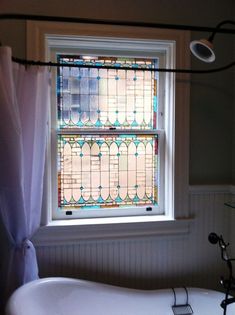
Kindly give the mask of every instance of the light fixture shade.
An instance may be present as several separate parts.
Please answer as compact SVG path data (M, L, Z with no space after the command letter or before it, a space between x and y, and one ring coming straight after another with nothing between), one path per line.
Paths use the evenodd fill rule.
M199 40L195 40L190 43L190 49L191 51L194 55L195 56L202 61L209 63L213 62L215 59L215 55L213 50L213 46L212 42L206 39L203 39Z

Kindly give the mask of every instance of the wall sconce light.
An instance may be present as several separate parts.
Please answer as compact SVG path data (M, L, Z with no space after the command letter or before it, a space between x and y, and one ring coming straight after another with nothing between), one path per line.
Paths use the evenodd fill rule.
M216 57L213 48L213 42L215 35L220 28L222 26L225 24L231 24L235 25L235 21L227 20L220 22L216 27L212 34L211 35L208 39L205 39L195 40L190 43L190 49L193 55L195 56L202 61L209 63L210 63L214 62Z

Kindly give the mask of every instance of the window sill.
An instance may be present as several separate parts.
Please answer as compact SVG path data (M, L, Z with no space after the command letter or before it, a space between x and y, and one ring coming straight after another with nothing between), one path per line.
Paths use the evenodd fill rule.
M190 223L193 222L191 218L174 219L163 216L156 216L152 216L124 217L87 219L73 220L63 220L53 221L44 226L41 226L32 239L33 243L37 246L44 246L70 244L77 243L78 241L99 240L122 238L152 236L161 235L167 236L173 234L184 234L189 232Z

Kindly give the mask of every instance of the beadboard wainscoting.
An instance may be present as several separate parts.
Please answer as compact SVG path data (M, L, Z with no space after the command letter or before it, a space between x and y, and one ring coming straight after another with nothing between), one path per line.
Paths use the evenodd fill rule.
M116 239L82 240L72 244L43 245L37 244L36 247L39 265L40 277L57 276L73 277L117 285L135 288L155 289L175 286L195 286L221 289L219 282L220 276L227 274L226 265L221 260L218 246L208 243L208 235L212 231L223 235L225 240L232 242L230 235L231 220L235 221L230 208L223 205L231 196L231 189L227 186L191 186L189 190L189 201L190 215L193 219L188 232L171 235L161 235L141 237L120 238Z

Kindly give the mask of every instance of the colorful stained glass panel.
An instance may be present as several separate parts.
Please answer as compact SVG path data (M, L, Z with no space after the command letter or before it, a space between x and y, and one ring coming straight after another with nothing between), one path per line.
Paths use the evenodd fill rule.
M156 67L157 59L153 59L106 57L70 56L58 55L58 61L66 65L58 69L57 84L58 110L58 124L60 129L67 128L74 128L78 127L87 128L109 129L110 127L118 129L133 129L148 130L157 128L156 124L157 106L155 106L157 97L157 73L137 69ZM112 65L116 67L115 69L73 68L67 66L73 63L83 65ZM131 70L123 70L122 66L129 67Z
M156 135L112 135L58 135L58 166L59 206L65 210L73 208L100 207L113 207L151 205L156 205L158 202L158 172L157 168L158 162L158 139Z

